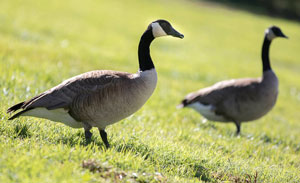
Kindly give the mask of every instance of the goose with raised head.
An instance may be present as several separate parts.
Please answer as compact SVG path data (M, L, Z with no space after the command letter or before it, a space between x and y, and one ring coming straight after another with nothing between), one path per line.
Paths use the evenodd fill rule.
M92 134L90 131L93 126L99 129L100 135L107 149L109 145L107 138L106 127L127 117L134 113L143 106L152 94L156 87L157 79L157 74L150 55L150 44L155 38L169 35L174 37L183 38L184 36L175 30L167 20L158 20L151 23L141 37L138 48L139 70L137 73L133 74L125 72L106 70L100 70L92 71L73 77L50 89L26 101L17 104L9 108L6 112L11 113L20 109L22 110L8 119L12 120L20 116L30 116L48 119L54 121L63 123L74 128L84 128L86 141L90 141Z
M262 50L262 59L263 73L261 78L248 78L228 80L219 82L210 87L205 88L189 94L185 98L178 106L178 108L189 107L194 109L207 119L212 121L227 122L234 122L237 128L236 134L240 134L241 123L255 120L265 115L272 109L276 102L278 93L278 81L277 77L271 68L269 57L269 48L271 43L274 38L279 37L287 38L278 27L272 26L266 29Z

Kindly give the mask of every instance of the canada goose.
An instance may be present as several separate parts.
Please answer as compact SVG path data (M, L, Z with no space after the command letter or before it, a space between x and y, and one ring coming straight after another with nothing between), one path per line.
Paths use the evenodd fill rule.
M84 128L86 141L90 142L92 134L90 131L93 126L99 129L100 135L107 149L109 145L107 138L107 134L105 131L106 126L114 123L131 115L141 108L152 94L156 87L157 79L157 74L150 55L150 44L155 38L169 35L180 38L185 36L175 30L167 20L158 20L151 23L143 34L140 40L138 49L139 69L137 73L133 74L125 72L106 70L100 70L92 71L73 77L50 89L26 101L17 104L9 108L6 113L10 113L22 109L22 110L8 119L11 120L21 116L30 116L49 119L50 120L63 123L74 128Z
M224 122L234 122L237 128L237 134L239 134L241 123L244 122L255 120L261 117L271 110L274 105L275 105L278 93L278 80L274 72L272 71L269 59L269 47L273 38L280 37L287 38L278 27L272 26L265 30L265 36L262 49L262 56L263 74L261 78L248 78L228 80L219 82L211 86L189 94L185 98L178 106L178 108L189 107L194 109L209 120Z

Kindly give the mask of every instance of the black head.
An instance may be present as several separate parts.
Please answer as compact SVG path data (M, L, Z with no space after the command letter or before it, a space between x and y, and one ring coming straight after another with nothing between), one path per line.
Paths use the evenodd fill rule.
M272 26L270 27L267 29L266 29L265 33L266 37L270 40L272 40L277 37L289 38L285 35L284 35L280 28L276 26Z
M170 35L174 37L183 38L184 38L184 35L175 30L169 22L165 20L160 20L162 19L152 22L149 26L149 28L152 28L152 31L153 37L157 38L158 37Z

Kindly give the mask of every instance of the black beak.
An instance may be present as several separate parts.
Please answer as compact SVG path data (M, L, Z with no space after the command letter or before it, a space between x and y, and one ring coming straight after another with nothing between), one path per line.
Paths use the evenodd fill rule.
M183 39L184 37L184 35L180 33L173 28L172 27L169 33L169 35L174 36L172 37L177 37Z
M280 37L288 39L288 37L281 32L279 36Z

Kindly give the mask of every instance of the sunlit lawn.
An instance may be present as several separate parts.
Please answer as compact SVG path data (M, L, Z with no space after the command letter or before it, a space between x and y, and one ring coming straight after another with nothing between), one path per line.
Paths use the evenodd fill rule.
M259 182L300 182L300 60L300 23L263 16L195 1L173 0L160 0L86 1L58 1L10 0L0 2L0 129L0 182L116 182L120 181L153 182L196 182L200 180L214 182L255 180ZM112 148L105 150L98 131L94 129L93 144L85 147L83 130L78 130L43 119L24 117L11 121L7 121L6 109L16 103L34 96L70 77L90 70L107 69L134 72L138 70L137 53L137 46L140 37L150 22L160 18L169 20L177 30L186 35L183 40L171 38L160 38L154 41L151 47L151 54L158 72L158 85L153 95L143 108L134 115L107 128L109 138ZM276 106L268 115L256 121L242 125L242 134L239 138L234 135L236 125L208 122L195 112L187 109L177 110L176 106L187 93L225 79L245 77L260 77L262 69L260 55L264 31L270 25L278 25L290 39L276 39L271 47L271 59L273 68L280 80L280 92Z

